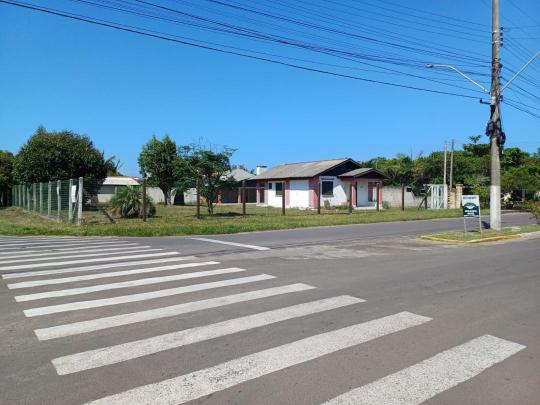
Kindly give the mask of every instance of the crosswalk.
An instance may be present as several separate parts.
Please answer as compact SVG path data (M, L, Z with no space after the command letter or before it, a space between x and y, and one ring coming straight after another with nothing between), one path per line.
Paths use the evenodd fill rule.
M165 323L189 315L212 319L212 310L224 310L234 314L238 307L248 308L248 314L232 315L189 328L145 332L143 337L134 334L108 345L83 345L85 349L49 358L59 379L95 370L107 380L110 367L130 367L133 361L167 351L173 359L177 350L188 350L193 345L263 328L270 330L287 321L299 322L317 316L330 319L348 308L356 308L360 312L370 303L360 297L338 294L315 299L304 294L317 291L317 287L303 282L287 283L272 275L245 268L226 266L216 260L204 259L117 238L80 237L16 237L0 236L0 272L3 282L27 319L39 321L34 331L40 346L69 340L71 347L76 347L77 339L92 339L94 332L105 331L114 335L130 327L160 320ZM317 359L322 360L340 351L395 334L407 334L409 330L432 322L430 317L405 310L326 331L306 329L302 338L250 353L205 367L179 371L177 375L116 392L106 392L98 387L90 404L183 404ZM321 398L318 404L419 404L472 378L524 349L523 345L489 335L483 335L442 351L415 364L404 364L402 369L331 398ZM267 303L263 311L257 312L255 304L263 304L272 298L296 297L299 303L274 307ZM196 292L211 293L211 297L186 301L184 297ZM168 297L168 305L161 304Z

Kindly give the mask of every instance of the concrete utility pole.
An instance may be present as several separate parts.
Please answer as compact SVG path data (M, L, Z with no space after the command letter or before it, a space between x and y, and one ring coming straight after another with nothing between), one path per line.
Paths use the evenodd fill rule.
M500 56L499 0L492 0L492 58L490 118L486 132L490 139L490 154L491 164L490 168L491 174L490 197L490 227L495 230L501 230L501 213L500 192L501 188L500 179L500 144L503 143L500 115Z
M446 187L447 183L447 179L446 177L447 171L447 141L445 141L444 144L444 160L443 183Z
M452 139L451 144L450 163L449 183L449 187L450 191L452 190L453 186L453 166L455 141L456 140Z

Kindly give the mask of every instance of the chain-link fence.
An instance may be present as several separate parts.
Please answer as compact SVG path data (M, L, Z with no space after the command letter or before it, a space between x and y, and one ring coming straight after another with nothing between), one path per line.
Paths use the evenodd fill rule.
M83 219L84 183L83 178L62 180L37 183L15 185L12 189L12 205L41 215L62 222L74 223L80 225Z

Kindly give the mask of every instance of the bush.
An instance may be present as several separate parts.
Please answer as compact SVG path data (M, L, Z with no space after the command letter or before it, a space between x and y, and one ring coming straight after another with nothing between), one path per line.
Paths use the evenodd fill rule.
M138 186L127 186L116 193L111 199L108 206L109 210L115 214L125 218L136 217L142 217L142 209L143 205L142 198L142 189ZM147 197L147 215L150 217L155 215L156 209L150 197Z
M390 203L387 201L383 201L382 204L382 208L385 209L390 209L391 207Z
M324 201L323 199L323 205L325 210L330 210L331 208L331 206L330 201L325 199Z
M540 225L540 202L536 201L530 201L526 203L527 208L529 209L535 218L538 224Z

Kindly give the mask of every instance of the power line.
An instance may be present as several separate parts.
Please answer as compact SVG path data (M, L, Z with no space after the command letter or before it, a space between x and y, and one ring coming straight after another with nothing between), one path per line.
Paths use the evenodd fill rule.
M70 14L53 9L49 9L26 3L4 0L0 0L3 3L15 6L61 17L96 25L149 37L177 43L193 47L242 57L266 62L302 70L361 81L371 83L437 94L448 95L466 98L476 99L478 97L461 94L430 89L371 79L318 69L308 67L284 62L262 57L255 56L242 53L199 44L141 30L137 28L129 28L125 26L108 21L92 19L85 16Z

